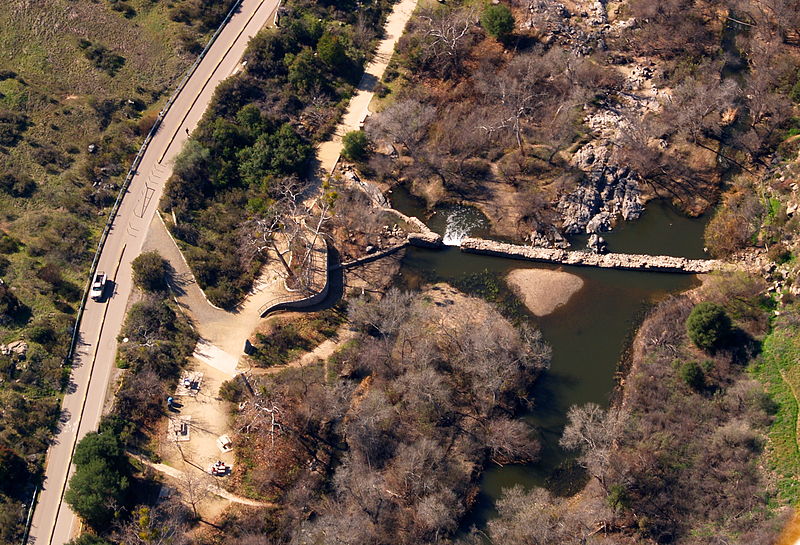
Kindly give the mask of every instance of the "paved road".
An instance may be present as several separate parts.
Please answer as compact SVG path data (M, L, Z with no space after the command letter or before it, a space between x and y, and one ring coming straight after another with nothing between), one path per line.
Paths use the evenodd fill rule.
M243 0L241 7L226 26L173 105L149 147L122 203L101 256L98 270L105 271L114 282L113 291L106 303L88 302L80 327L71 386L63 402L65 421L48 453L44 487L33 515L29 542L38 545L62 545L73 537L77 529L77 518L62 500L65 484L72 470L71 457L76 440L98 427L115 359L116 339L124 319L126 305L131 291L131 262L140 253L152 218L162 194L164 183L172 173L172 161L186 140L201 118L218 83L239 69L240 61L249 40L259 29L272 20L280 0Z

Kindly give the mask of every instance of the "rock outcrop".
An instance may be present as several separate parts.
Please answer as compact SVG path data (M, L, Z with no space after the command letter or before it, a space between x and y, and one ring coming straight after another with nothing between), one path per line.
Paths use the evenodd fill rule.
M538 230L531 233L530 238L531 245L535 247L556 248L566 249L570 247L570 243L566 240L558 229L552 227L545 231Z
M24 359L27 353L28 345L26 341L20 340L16 340L11 342L6 345L0 343L0 354L7 356L15 356Z
M410 230L407 235L407 239L408 243L414 246L437 249L443 246L442 236L432 230L419 219L415 217L406 215L392 208L383 208L385 212L393 214L405 222L409 229L416 229L416 231Z
M556 43L568 49L577 56L586 56L597 50L604 50L606 46L604 36L605 31L609 28L607 12L604 1L594 1L580 2L581 6L576 4L578 19L589 23L585 31L578 23L572 21L573 13L562 3L551 0L529 0L527 9L529 17L521 25L523 29L536 29L542 33L542 42L546 44Z
M592 142L577 151L573 158L573 164L586 173L586 177L576 190L562 197L557 207L563 216L562 228L564 232L572 234L583 233L597 233L610 230L619 216L626 220L637 219L644 210L637 176L628 168L609 164L609 152L607 147Z
M650 271L689 273L693 274L706 273L724 268L724 263L717 260L699 260L668 256L656 256L637 254L621 254L609 253L604 255L587 252L532 247L474 238L465 238L461 244L461 251L541 262L616 269Z
M390 202L377 186L367 181L361 180L353 168L345 168L343 171L343 176L346 186L356 187L365 193L370 199L374 206L384 208L390 206Z
M587 248L593 252L597 254L603 254L608 253L608 246L607 242L604 238L594 233L589 237L587 244Z

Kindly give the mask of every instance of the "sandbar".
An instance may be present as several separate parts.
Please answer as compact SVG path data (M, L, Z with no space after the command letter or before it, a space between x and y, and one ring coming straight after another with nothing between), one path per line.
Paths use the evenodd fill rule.
M541 317L552 313L559 307L567 303L571 297L581 289L584 282L579 276L561 271L542 269L515 269L509 273L506 280L511 289L515 291L526 306L534 315Z

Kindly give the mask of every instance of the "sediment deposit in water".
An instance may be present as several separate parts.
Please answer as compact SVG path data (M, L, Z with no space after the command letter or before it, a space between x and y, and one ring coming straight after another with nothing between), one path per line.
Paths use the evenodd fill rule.
M572 296L582 288L584 283L580 277L566 272L542 269L515 269L508 274L506 280L509 285L519 296L522 301L533 314L539 317L548 315L568 302Z

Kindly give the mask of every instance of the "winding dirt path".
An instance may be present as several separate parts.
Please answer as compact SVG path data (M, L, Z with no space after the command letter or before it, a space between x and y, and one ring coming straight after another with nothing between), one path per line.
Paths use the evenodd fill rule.
M205 488L213 494L234 503L251 506L258 507L274 508L278 507L276 503L259 501L239 496L228 491L216 484L212 482L207 484ZM159 463L155 463L141 456L129 453L129 455L151 468L171 478L180 487L184 486L186 479L186 473L178 469L168 465Z
M265 266L259 279L243 303L233 312L226 311L211 304L198 284L181 251L169 233L160 215L156 214L150 224L148 237L143 247L143 251L156 250L169 262L173 270L173 291L176 301L192 320L200 338L193 357L231 377L236 376L238 363L246 341L261 321L260 308L267 302L281 296L290 295L285 289L281 274L282 268L277 259L273 259Z

